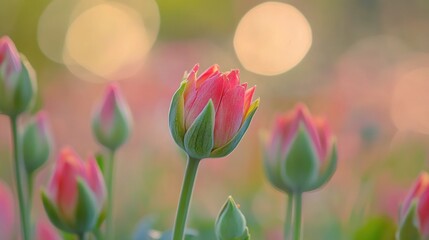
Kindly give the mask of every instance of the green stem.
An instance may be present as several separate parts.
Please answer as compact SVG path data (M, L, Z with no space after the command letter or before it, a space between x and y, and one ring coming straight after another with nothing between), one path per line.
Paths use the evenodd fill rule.
M298 192L294 194L295 209L294 216L295 219L294 224L294 240L301 240L302 226L302 193L300 192Z
M185 231L187 217L188 213L194 185L200 159L195 159L189 156L187 164L184 178L180 197L177 211L175 223L173 233L173 240L183 240Z
M107 240L113 239L113 233L114 235L113 226L113 192L114 170L114 161L115 151L110 149L109 154L107 161L107 165L108 165L106 170L107 172L106 176L107 192L108 196L107 197L107 207L106 226L106 234L105 236Z
M33 207L32 202L33 198L34 180L34 174L32 173L26 172L27 174L27 194L28 192L27 199L27 216L29 217L28 222L29 220L29 231L30 233L34 233L33 230L33 224L31 220L32 208Z
M291 232L292 226L293 205L293 193L289 193L291 194L288 194L287 203L286 217L284 229L284 239L287 240L291 240L291 236L292 236Z
M25 173L22 168L21 158L19 148L19 143L17 125L17 117L10 117L10 120L13 138L14 159L15 165L15 173L17 189L19 209L20 213L21 228L24 240L29 240L30 238L29 227L28 216L26 208L26 203L24 198L24 194L23 177L20 173Z

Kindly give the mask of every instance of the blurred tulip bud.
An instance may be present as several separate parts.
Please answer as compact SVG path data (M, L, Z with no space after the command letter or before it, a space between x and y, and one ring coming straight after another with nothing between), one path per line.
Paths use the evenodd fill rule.
M255 112L259 105L259 99L253 102L252 99L255 87L247 89L247 83L240 84L239 75L239 70L234 70L225 73L221 73L218 66L214 65L208 69L197 78L197 72L200 66L196 65L182 82L179 88L174 95L171 103L169 115L169 125L171 133L176 143L192 158L201 159L209 157L224 157L233 151L240 141L247 129Z
M48 222L44 220L42 220L37 222L35 232L35 240L61 240L62 238L55 228Z
M95 225L98 217L104 204L106 195L106 190L104 180L96 161L92 157L88 162L83 162L75 152L69 148L64 148L61 152L55 167L54 173L50 181L47 191L42 192L42 198L45 209L52 223L61 230L72 233L83 233L91 230Z
M27 172L31 174L39 168L48 160L51 150L52 140L50 128L47 116L45 112L39 112L35 117L25 128L22 137L22 144L23 158L25 166Z
M118 87L112 84L108 86L107 90L103 99L95 110L93 117L92 126L93 133L100 144L113 151L120 147L128 139L131 129L131 116L127 105L122 96Z
M10 38L6 36L0 37L0 112L7 115L15 117L26 110L32 101L35 90L35 76L34 71L24 56L20 56L14 44Z
M13 229L15 216L14 213L14 203L13 196L11 191L7 185L1 181L0 182L0 238L5 240L9 240L12 239Z
M250 239L250 235L248 229L246 225L246 220L244 216L240 210L231 196L229 196L220 213L219 214L215 224L215 230L216 236L218 240L246 240Z
M275 125L267 142L265 148L265 159L264 164L266 173L271 183L279 189L288 193L310 191L320 187L328 181L334 173L336 168L337 152L334 140L331 134L326 121L312 117L304 105L298 105L293 112L277 118Z
M425 172L419 176L417 181L406 197L401 207L400 216L400 225L398 229L397 236L398 240L421 239L427 239L429 236L429 174ZM417 234L421 238L416 238Z

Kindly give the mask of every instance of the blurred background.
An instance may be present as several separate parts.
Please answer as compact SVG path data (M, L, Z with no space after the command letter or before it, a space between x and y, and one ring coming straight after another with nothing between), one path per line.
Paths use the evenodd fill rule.
M54 132L56 151L65 145L73 146L83 157L101 151L91 134L90 123L92 109L108 82L115 81L120 85L133 113L134 129L131 139L118 153L115 192L114 216L116 239L130 239L142 218L152 216L157 230L169 230L173 223L184 170L184 156L170 137L167 119L170 100L184 73L199 62L202 70L217 62L223 71L239 67L242 81L258 87L254 96L261 97L261 105L246 135L235 151L224 159L205 159L199 171L188 226L200 230L200 239L213 240L214 219L229 194L233 196L246 216L253 239L282 240L286 196L272 187L265 178L262 165L260 134L270 128L276 115L288 111L298 102L306 103L314 115L322 115L328 119L337 137L340 158L337 173L323 189L304 195L305 239L363 239L370 239L366 234L373 232L377 239L393 239L399 204L417 175L428 168L427 157L429 142L429 0L344 0L266 2L258 0L177 1L171 0L123 0L113 1L91 0L0 0L0 35L9 35L36 70L39 84L39 96L34 112L44 108L49 115ZM7 118L0 115L0 178L13 186L10 131ZM57 153L37 176L37 192L47 183ZM40 199L36 193L34 215L37 219L46 218Z

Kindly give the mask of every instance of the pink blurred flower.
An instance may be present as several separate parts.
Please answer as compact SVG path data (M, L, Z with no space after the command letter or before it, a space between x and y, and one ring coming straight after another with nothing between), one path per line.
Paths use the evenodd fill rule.
M36 226L35 233L35 240L61 240L62 238L52 224L45 220L39 220Z
M11 239L12 237L15 216L14 211L14 203L13 196L11 191L7 185L1 181L0 182L0 233L1 239Z

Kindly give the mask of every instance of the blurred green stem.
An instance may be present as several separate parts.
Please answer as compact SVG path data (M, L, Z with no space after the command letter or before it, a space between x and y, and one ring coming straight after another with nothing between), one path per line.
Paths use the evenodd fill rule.
M85 240L88 238L86 236L88 235L84 232L82 233L78 233L77 236L78 234L78 239L81 240Z
M32 209L33 205L32 204L34 184L34 173L25 171L27 174L27 194L28 192L27 198L28 196L27 203L27 212L29 228L29 232L31 235L34 234L33 230L33 224L31 220Z
M26 203L24 198L24 194L23 177L20 173L25 173L22 168L21 158L19 148L19 142L17 124L17 116L11 116L10 119L13 141L14 156L15 168L15 174L17 189L18 201L20 214L20 218L21 228L23 235L23 240L29 240L30 238L29 227L28 216L26 207Z
M295 221L294 222L294 240L301 240L302 224L302 193L300 192L296 192L294 195L294 202L295 206L294 217Z
M289 193L287 199L287 206L285 223L284 230L284 239L287 240L291 240L291 236L292 236L291 232L292 226L293 205L293 193Z
M107 201L107 206L106 227L106 232L105 236L107 240L113 239L113 233L114 235L113 226L113 191L114 169L114 161L115 151L113 150L109 150L107 161L107 165L108 165L106 170L107 172L106 176L107 192L108 196Z
M194 185L200 159L195 159L188 156L188 159L182 188L178 206L175 223L173 231L173 240L183 240L185 231L187 216L189 211L189 207L192 195L193 187Z

